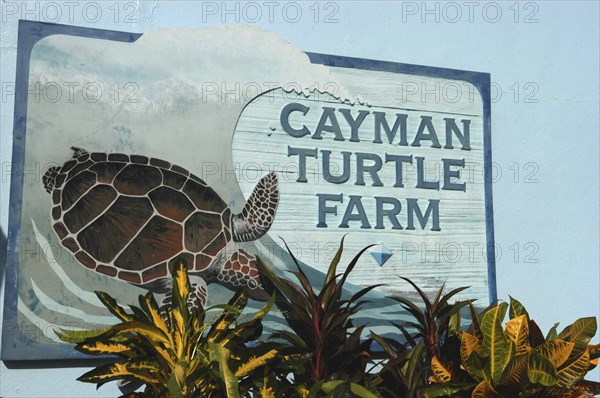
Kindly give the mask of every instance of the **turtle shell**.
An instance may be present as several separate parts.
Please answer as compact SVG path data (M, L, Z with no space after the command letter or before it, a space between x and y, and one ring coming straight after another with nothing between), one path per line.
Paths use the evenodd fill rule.
M230 226L231 213L226 204L206 183L183 168L163 160L136 155L96 153L89 153L83 150L75 150L73 157L62 166L50 169L43 178L46 189L51 193L53 202L52 217L53 228L64 246L85 266L98 272L128 282L142 285L167 276L180 255L185 259L190 271L201 272L207 269L216 255L222 250L231 239Z

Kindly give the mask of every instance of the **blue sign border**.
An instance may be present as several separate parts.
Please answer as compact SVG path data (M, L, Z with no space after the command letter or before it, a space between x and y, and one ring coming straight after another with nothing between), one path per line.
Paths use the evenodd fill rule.
M490 74L484 73L355 58L307 52L312 63L338 67L391 72L468 81L479 90L483 103L485 202L489 295L490 303L497 300L492 189L492 178ZM88 359L90 358L76 351L69 345L39 343L30 339L20 331L17 324L18 302L18 267L24 173L19 172L12 175L9 208L9 219L4 310L3 315L1 360L8 361L66 359ZM16 88L25 88L29 78L29 68L31 52L36 43L46 37L57 34L133 43L143 34L21 20L18 29L18 42ZM22 171L24 166L27 111L27 89L15 95L12 163L14 169Z

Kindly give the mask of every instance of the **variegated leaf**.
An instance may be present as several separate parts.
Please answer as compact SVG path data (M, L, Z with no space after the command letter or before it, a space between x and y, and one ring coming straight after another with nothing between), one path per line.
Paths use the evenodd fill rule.
M276 357L278 353L277 349L273 349L260 356L255 356L251 357L248 361L239 366L234 375L239 378L243 377L247 375L257 368L266 364L272 359Z
M476 386L472 393L471 398L503 398L495 391L487 380L484 380Z
M431 360L431 366L435 380L440 383L449 383L452 377L450 372L441 362L437 357L438 356L433 356Z
M86 330L81 330L59 329L54 331L57 337L62 341L75 344L83 342L88 339L96 337L110 330L112 326L108 326L103 328Z
M506 323L506 334L509 338L515 345L516 349L516 356L527 354L531 348L529 341L529 332L527 316L526 314L522 314L515 317L510 320Z
M578 352L586 348L588 343L595 334L597 329L597 323L595 317L580 318L575 322L564 329L558 336L558 338L575 343L575 352Z
M109 381L127 378L134 378L143 382L153 384L162 382L155 376L158 373L156 364L153 362L144 360L121 363L116 363L97 367L91 371L88 372L78 378L79 381L94 383L104 383Z
M572 386L580 380L587 372L589 367L590 359L588 350L584 351L577 357L562 367L558 370L557 374L559 381L559 386L563 387L567 387Z
M208 343L209 349L209 353L211 362L216 361L219 366L219 373L221 378L225 385L227 397L230 398L240 398L238 387L238 379L230 369L228 364L229 350L217 343L210 342Z
M461 340L460 353L461 361L466 371L474 377L481 378L484 376L479 366L471 366L471 361L469 360L474 354L480 356L478 357L483 357L483 348L480 342L476 337L469 333L463 332L461 335Z
M483 370L489 377L492 385L499 381L505 368L512 357L513 353L512 343L506 335L502 326L502 321L506 313L508 303L501 303L487 312L482 317L481 327L484 338L483 341L483 353L489 359L488 366Z
M529 384L528 371L529 355L522 355L524 356L519 356L512 359L507 366L501 379L501 384L504 384L518 386L524 386Z
M555 386L558 381L555 368L549 360L538 353L534 351L532 351L529 356L528 367L528 376L531 383L546 386Z
M135 320L133 316L127 313L122 307L118 305L115 299L108 294L104 292L99 291L95 291L96 295L109 311L123 322L129 322Z
M573 343L558 339L554 340L551 340L536 348L535 350L550 361L557 370L569 357L574 347L574 343Z
M99 355L104 354L117 354L122 355L128 357L134 357L137 353L129 346L124 344L112 342L108 341L108 342L97 340L88 340L84 342L77 345L76 349L81 352L89 354Z
M509 318L512 319L516 318L522 315L526 316L527 321L529 321L529 315L526 310L524 306L517 300L510 296L510 301Z

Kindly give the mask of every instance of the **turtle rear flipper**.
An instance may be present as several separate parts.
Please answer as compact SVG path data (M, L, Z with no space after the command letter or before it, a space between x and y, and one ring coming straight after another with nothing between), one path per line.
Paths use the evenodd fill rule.
M189 275L191 289L188 295L187 302L189 310L192 311L197 309L206 307L207 297L207 286L206 282L202 277L195 275ZM170 278L165 278L144 287L148 288L151 291L161 293L165 293L165 296L162 301L161 306L170 305L172 304L172 284L173 280Z
M256 258L241 249L234 252L217 275L217 279L218 283L234 291L242 288L246 290L250 298L260 301L267 301L270 297L269 291L271 286L266 284L267 280L261 278L256 262Z
M231 224L233 232L233 240L237 242L244 242L256 240L265 234L272 224L277 206L279 197L277 175L273 171L264 176L255 187L251 195L248 199L241 213L231 217Z

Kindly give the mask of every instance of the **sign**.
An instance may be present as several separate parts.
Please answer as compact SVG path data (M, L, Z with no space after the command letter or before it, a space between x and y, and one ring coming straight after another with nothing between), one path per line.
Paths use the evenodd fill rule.
M386 295L415 293L398 276L409 277L430 294L445 283L448 288L471 285L464 296L483 303L495 298L491 186L485 175L491 164L489 74L306 53L268 32L250 27L236 27L154 31L142 35L22 21L20 25L7 273L2 345L3 360L72 358L80 356L55 336L56 328L90 329L116 322L93 295L95 290L107 291L121 303L136 303L138 295L150 290L162 298L168 290L169 270L180 257L187 261L198 305L223 303L240 287L248 288L253 299L249 309L258 308L266 297L255 263L258 255L280 274L293 268L284 241L301 262L313 283L318 284L345 234L344 265L364 246L375 244L362 258L349 278L349 294L371 284L387 284L369 293L362 319L381 335L391 330L390 323L407 317ZM268 328L284 328L283 318L274 312Z

